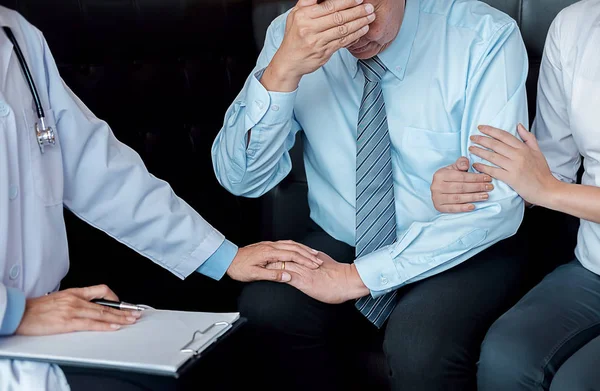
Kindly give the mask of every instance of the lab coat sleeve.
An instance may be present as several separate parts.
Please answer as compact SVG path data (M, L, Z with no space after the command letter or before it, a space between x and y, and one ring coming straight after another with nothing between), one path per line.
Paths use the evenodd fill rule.
M287 13L276 18L268 28L264 45L254 69L248 78L243 88L225 114L224 124L212 145L212 157L214 170L219 183L233 194L248 197L258 197L266 193L288 175L291 169L291 159L288 152L294 144L296 134L300 129L293 112L297 91L287 93L267 91L260 81L261 77L277 51L283 39Z
M62 154L64 181L63 204L80 218L165 268L180 278L184 278L201 267L224 242L224 236L203 219L193 208L175 194L169 184L155 177L149 173L139 155L133 150L117 140L107 123L97 118L77 97L61 79L57 67L45 40L41 37L49 100L56 120L56 128ZM233 258L230 251L227 258L220 261L220 270L227 269Z
M459 214L441 214L430 221L415 222L399 235L396 242L356 260L356 267L364 283L371 291L372 297L377 297L403 286L437 274L456 266L496 243L515 234L522 221L524 210L523 201L514 190L504 183L494 180L495 189L487 201L478 203L475 211ZM528 124L528 117L525 84L527 76L528 64L525 47L516 24L511 23L498 30L470 80L466 92L467 101L461 129L462 151L473 162L483 162L480 158L468 153L471 135L480 135L477 125L489 125L509 131L515 136L517 123Z
M26 300L24 293L17 289L13 288L7 287L0 283L0 336L4 336L13 334L19 326L24 313Z

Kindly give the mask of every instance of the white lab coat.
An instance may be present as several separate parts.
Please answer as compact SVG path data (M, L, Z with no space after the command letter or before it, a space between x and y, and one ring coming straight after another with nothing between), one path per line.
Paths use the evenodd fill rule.
M61 280L67 273L69 264L66 232L63 217L63 206L69 208L74 214L182 278L197 270L223 243L224 237L204 220L187 204L175 195L169 185L149 174L138 154L117 140L107 124L95 117L62 81L43 35L16 12L0 6L0 24L11 28L25 56L32 73L45 110L48 123L57 132L57 145L47 147L42 155L33 132L37 119L32 97L8 37L0 29L0 325L6 312L6 287L16 288L28 297L37 297L58 289ZM26 363L0 360L0 390L60 390L69 388L60 369L44 364Z

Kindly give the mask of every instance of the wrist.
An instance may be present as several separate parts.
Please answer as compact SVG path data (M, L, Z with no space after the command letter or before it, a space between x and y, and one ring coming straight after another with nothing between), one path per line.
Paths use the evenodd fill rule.
M354 263L353 263L348 266L347 270L347 274L348 296L349 294L348 300L361 298L371 293L367 287L362 280Z
M289 68L285 63L278 60L276 55L266 69L260 81L263 86L269 91L274 92L292 92L297 89L302 75L297 75L290 66Z
M553 179L546 187L541 198L541 202L537 203L539 205L546 208L554 210L560 211L562 202L565 198L565 193L568 189L569 184L563 182L553 177Z

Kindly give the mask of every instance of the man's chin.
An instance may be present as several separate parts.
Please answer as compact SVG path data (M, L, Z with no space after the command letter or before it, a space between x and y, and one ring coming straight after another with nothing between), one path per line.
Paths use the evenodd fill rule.
M349 52L356 58L360 60L363 60L371 58L378 54L378 48L376 47L370 47L366 48L361 48L353 50L349 48Z

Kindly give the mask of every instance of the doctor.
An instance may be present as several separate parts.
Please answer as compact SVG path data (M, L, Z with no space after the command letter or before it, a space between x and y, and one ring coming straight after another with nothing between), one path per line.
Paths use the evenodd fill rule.
M63 207L69 208L74 214L182 278L197 272L218 280L226 273L233 279L241 281L266 280L288 282L293 276L284 270L269 270L264 266L275 261L296 262L316 269L320 262L315 251L293 242L260 243L239 249L227 240L184 201L176 196L169 185L149 174L138 154L117 140L108 125L94 116L62 81L51 53L41 33L16 12L0 6L0 25L10 29L0 29L0 335L20 334L39 335L88 330L116 330L136 322L140 314L109 309L89 302L95 298L118 299L106 285L58 291L61 280L67 273L69 261ZM67 379L57 366L0 360L0 389L54 390L69 389ZM25 78L29 68L35 87Z

